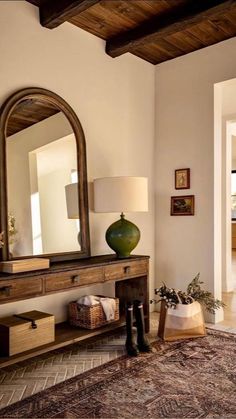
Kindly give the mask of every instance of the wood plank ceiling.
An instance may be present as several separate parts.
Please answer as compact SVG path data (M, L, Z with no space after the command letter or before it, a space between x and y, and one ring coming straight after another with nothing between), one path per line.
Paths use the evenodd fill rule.
M8 137L16 133L56 114L61 111L57 108L44 100L36 99L29 99L23 100L17 105L15 107L9 118L7 126L7 137Z
M52 29L66 21L99 37L106 40L106 53L113 57L129 52L153 64L157 64L217 43L235 36L236 32L236 0L27 0L39 7L41 24L46 27Z

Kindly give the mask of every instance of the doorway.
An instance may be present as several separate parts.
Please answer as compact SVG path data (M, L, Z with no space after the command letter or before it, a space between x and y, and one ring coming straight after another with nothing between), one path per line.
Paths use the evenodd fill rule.
M216 321L218 321L217 328L225 330L236 330L236 79L224 82L215 84L215 116L214 169L214 218L215 240L214 244L215 252L215 295L220 298L225 302L226 306L224 310Z
M234 328L236 327L236 122L231 122L231 138L228 140L231 141L231 194L230 199L231 197L231 277L228 282L229 288L223 291L223 300L226 305L223 323L225 327ZM230 170L230 167L227 168Z

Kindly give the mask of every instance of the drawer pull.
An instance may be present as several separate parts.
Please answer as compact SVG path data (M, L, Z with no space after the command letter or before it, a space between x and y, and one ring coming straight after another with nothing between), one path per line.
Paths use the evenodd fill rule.
M125 274L129 274L131 269L130 266L125 266L124 268L124 272Z
M76 276L72 276L72 283L78 283L79 281L79 275L74 275Z
M0 288L0 293L6 295L6 296L10 296L10 291L12 287L13 286L5 286Z

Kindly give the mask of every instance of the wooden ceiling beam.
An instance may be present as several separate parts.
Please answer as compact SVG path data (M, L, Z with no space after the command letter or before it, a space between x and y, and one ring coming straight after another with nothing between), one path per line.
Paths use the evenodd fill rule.
M107 41L106 46L106 53L112 57L116 57L128 52L132 52L137 48L153 43L158 46L158 41L177 32L183 31L191 28L191 27L214 17L216 18L225 13L225 12L229 13L236 10L236 0L190 0L188 4L182 7L171 10L171 13L167 13L164 15L153 18L141 25L120 35L118 35Z
M40 21L41 25L50 29L55 28L71 18L72 17L79 14L94 5L100 2L101 0L46 0L41 2L39 7L40 17Z

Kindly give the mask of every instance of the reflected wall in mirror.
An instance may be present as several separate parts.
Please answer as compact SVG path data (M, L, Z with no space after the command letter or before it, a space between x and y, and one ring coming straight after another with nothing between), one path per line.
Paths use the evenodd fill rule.
M1 190L2 230L7 231L7 248L3 253L3 259L6 259L45 255L51 255L51 259L59 260L74 258L89 255L89 239L85 142L82 128L77 117L67 103L55 94L44 89L25 89L13 95L3 107L1 118L1 155L3 166L6 170L2 174ZM71 207L72 203L74 209L71 217Z

